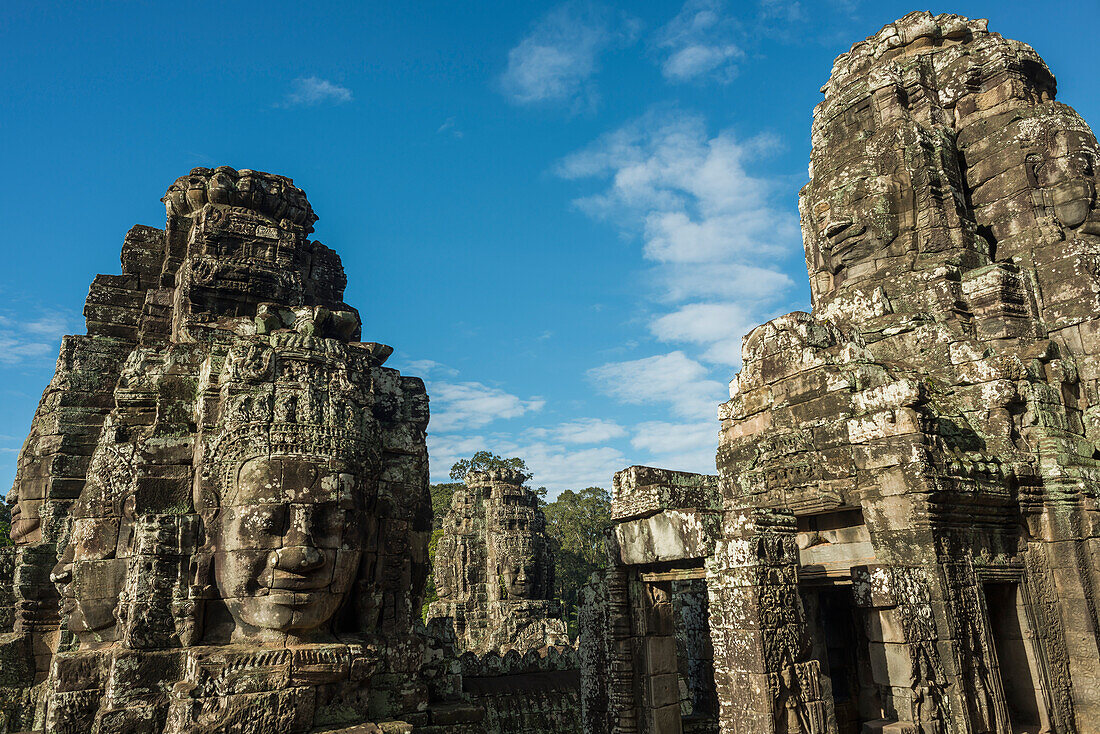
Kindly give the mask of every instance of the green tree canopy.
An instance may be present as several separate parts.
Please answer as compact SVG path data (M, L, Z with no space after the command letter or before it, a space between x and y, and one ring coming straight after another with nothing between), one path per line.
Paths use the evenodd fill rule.
M576 632L576 616L580 590L588 581L590 574L606 566L605 533L610 526L610 494L600 487L589 487L579 492L565 490L552 502L545 504L543 508L547 523L547 532L555 551L555 592L562 605L572 635Z
M517 457L503 458L488 451L478 451L471 458L459 460L453 464L450 473L450 477L461 482L470 471L484 471L492 469L510 469L523 473L528 480L533 476L524 461Z

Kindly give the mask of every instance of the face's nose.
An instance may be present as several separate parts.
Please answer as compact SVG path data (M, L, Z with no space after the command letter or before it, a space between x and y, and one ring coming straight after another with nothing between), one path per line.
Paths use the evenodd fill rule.
M324 562L324 557L318 549L310 546L286 546L276 550L275 567L280 570L296 573L303 573L320 567Z

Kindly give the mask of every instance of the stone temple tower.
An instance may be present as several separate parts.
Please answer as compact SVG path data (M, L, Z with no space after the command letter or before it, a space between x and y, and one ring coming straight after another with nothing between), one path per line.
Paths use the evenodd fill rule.
M554 559L545 530L545 520L535 494L525 486L526 476L513 470L496 469L469 473L455 495L443 525L443 535L436 550L435 581L439 599L429 608L429 617L449 619L462 649L477 653L533 650L569 642L553 596Z
M360 315L342 300L346 281L338 255L308 237L317 218L301 189L282 176L224 167L195 169L168 189L166 228L134 227L122 246L122 275L96 277L85 307L88 334L64 338L56 373L34 417L9 500L13 510L15 619L0 638L2 730L42 729L52 732L298 732L400 720L429 732L428 687L420 678L427 642L415 633L428 569L426 548L431 521L425 437L429 406L422 381L383 366L392 349L360 340Z
M611 672L607 679L586 675L586 719L594 731L856 732L1100 732L1100 291L1100 213L1097 198L1099 147L1090 128L1073 109L1055 100L1055 78L1032 48L989 31L986 22L919 11L888 25L837 58L813 118L810 178L799 199L813 310L771 320L744 337L742 367L720 409L716 478L633 467L615 478L613 563L587 623L605 631L584 653ZM704 583L709 632L705 644L687 649L679 594L696 591ZM689 699L718 704L687 709L674 691L678 677L702 688ZM688 674L713 669L712 679Z

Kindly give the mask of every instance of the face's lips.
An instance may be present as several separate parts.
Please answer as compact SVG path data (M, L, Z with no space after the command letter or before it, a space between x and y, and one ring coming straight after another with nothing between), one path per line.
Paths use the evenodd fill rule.
M851 222L842 224L832 225L826 229L826 236L834 249L838 248L848 240L863 235L866 231L866 226L857 226Z
M268 600L272 603L282 606L291 607L303 607L313 605L321 594L322 590L302 591L292 591L272 589L268 596Z
M307 575L301 575L275 570L269 588L272 592L277 591L308 592L326 589L330 584L331 574L315 573ZM317 569L322 572L325 569Z
M18 544L22 540L35 531L40 525L40 518L24 518L14 513L10 524L9 536L12 541Z

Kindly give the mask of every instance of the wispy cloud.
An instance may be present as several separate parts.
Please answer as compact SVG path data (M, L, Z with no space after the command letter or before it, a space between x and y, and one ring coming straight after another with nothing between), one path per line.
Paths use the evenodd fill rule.
M635 426L631 444L636 449L647 452L653 462L663 467L703 473L714 473L718 431L718 423L713 420L682 422L648 421Z
M540 438L551 438L562 443L573 444L591 444L602 443L625 436L627 431L616 422L597 418L582 418L563 423L553 428L537 428L530 431L530 435Z
M459 374L457 370L449 366L433 360L427 359L405 361L400 367L402 371L410 375L425 378L429 376L438 377L453 377Z
M705 79L727 83L736 76L736 63L745 54L734 40L739 34L740 26L729 12L723 0L688 0L677 15L657 33L656 44L662 58L661 69L664 76L671 81L678 82Z
M547 487L551 499L565 489L579 490L589 486L610 487L613 474L628 465L628 459L616 448L603 446L579 448L550 441L529 440L497 435L429 435L428 444L433 481L448 481L450 467L460 459L467 458L479 450L487 450L502 456L517 456L523 459L533 474L531 485Z
M461 382L455 383L432 381L430 396L439 408L432 416L430 426L433 432L447 432L463 429L480 428L497 420L516 418L530 412L541 410L546 402L540 398L522 399L501 389L474 382Z
M448 134L453 137L459 139L463 137L464 135L463 131L458 128L455 117L449 117L440 125L436 132L438 134Z
M297 78L292 82L291 89L287 94L283 103L284 107L316 106L325 103L341 104L351 101L353 97L352 91L348 88L315 76Z
M79 324L75 316L56 310L40 310L32 315L24 314L17 316L10 312L0 315L0 365L12 366L27 362L40 360L47 361L56 357L61 336L76 330Z
M600 54L613 45L633 42L639 26L631 19L615 19L610 12L597 6L568 3L552 10L536 22L530 33L509 51L507 65L500 79L501 89L515 103L525 105L544 103L568 103L575 109L591 108L597 103L598 93L591 79L598 69Z
M718 405L727 391L726 385L709 377L709 369L679 350L667 354L620 362L614 362L590 369L588 375L602 392L625 403L663 405L669 407L674 414L686 418L713 418Z
M684 342L706 346L703 356L706 361L728 364L739 363L741 338L757 324L758 320L737 303L726 302L722 303L696 303L688 304L671 313L659 317L650 324L651 332L660 340L666 342Z
M769 308L792 286L792 280L780 270L783 258L797 252L798 228L794 213L782 212L772 203L776 187L768 180L748 174L747 166L776 149L777 141L765 135L743 141L729 130L710 137L701 116L668 109L654 111L606 135L559 162L555 171L567 180L592 178L609 182L604 191L576 200L577 206L591 216L617 223L627 233L641 236L643 256L655 265L650 276L659 289L658 302L676 307L673 312L654 316L649 330L662 341L699 345L704 361L734 366L739 364L740 338L749 327L772 315Z

